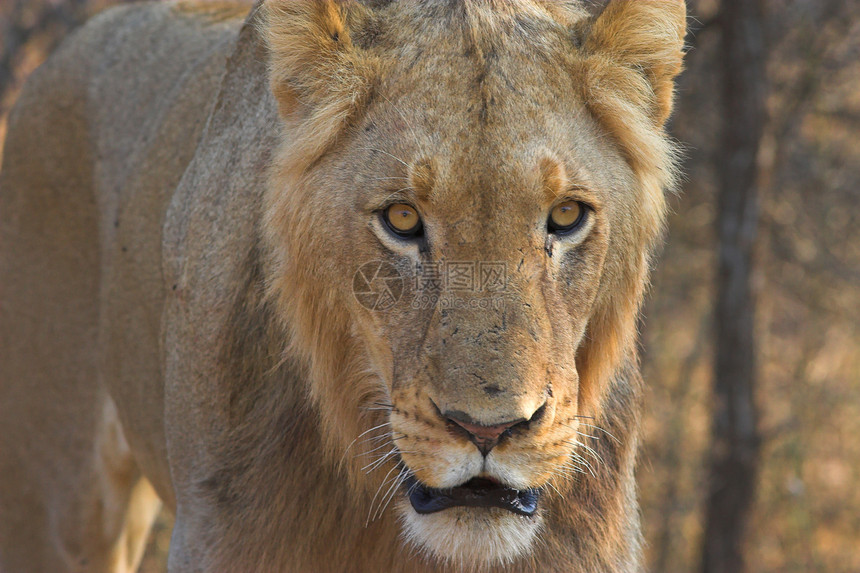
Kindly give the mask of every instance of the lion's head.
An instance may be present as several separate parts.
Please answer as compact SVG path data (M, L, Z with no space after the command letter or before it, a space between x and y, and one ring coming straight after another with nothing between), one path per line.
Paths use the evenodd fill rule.
M390 503L413 544L440 559L472 565L509 561L529 551L545 522L544 500L576 487L575 476L601 463L589 454L588 440L608 401L607 388L621 365L635 359L635 320L647 279L650 254L663 225L666 189L674 183L673 146L662 129L672 107L673 78L680 72L686 13L683 0L614 0L598 15L591 15L580 2L548 0L401 1L272 0L264 6L272 85L284 124L284 144L276 162L267 198L265 227L272 262L266 270L270 292L292 334L291 343L310 368L310 394L321 413L329 458L342 461L371 518Z

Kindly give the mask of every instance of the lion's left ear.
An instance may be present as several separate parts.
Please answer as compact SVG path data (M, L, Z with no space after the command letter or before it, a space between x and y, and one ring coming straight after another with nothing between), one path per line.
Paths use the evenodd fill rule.
M354 43L354 34L367 26L371 18L370 9L358 2L347 0L267 0L262 7L262 33L269 50L269 68L271 89L277 101L281 117L290 125L293 138L302 143L307 154L321 153L331 142L347 121L361 108L369 93L376 70L376 60Z
M664 224L666 209L665 190L673 188L677 178L675 145L665 135L664 127L673 107L674 79L681 72L686 24L685 0L610 0L602 12L585 23L579 36L583 41L577 57L578 72L576 84L589 111L615 141L631 167L638 183L637 192L629 194L633 216L628 218L626 232L614 233L606 264L614 266L614 273L604 273L585 341L579 351L577 363L580 374L580 409L598 414L608 384L625 363L635 359L636 319L647 279L649 256Z
M593 79L604 84L607 79L613 88L622 92L621 97L642 106L658 128L662 128L671 113L673 105L674 79L682 70L683 50L686 31L686 8L684 0L612 0L595 20L588 31L583 47L587 55L605 60L608 65L602 69L598 66L589 66L593 73L605 72L606 77ZM612 63L634 73L623 76L612 72ZM636 81L633 74L644 80L646 84Z

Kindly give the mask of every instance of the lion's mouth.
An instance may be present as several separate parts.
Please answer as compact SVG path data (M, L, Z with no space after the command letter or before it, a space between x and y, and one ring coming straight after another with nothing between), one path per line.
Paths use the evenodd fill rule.
M449 508L458 506L492 508L501 508L523 516L533 516L537 510L541 491L535 489L519 490L508 488L488 479L474 478L460 486L448 489L437 489L424 486L411 475L405 482L410 502L415 511L420 514L432 514Z

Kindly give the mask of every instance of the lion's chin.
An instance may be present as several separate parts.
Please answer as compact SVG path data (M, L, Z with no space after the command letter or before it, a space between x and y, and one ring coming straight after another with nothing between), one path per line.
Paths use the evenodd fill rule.
M405 539L415 547L429 557L452 564L460 570L477 571L503 563L508 563L523 555L528 553L541 527L542 521L540 513L530 516L522 516L503 509L493 508L454 507L435 513L422 515L416 512L408 500L404 498L398 504L397 510L401 518Z

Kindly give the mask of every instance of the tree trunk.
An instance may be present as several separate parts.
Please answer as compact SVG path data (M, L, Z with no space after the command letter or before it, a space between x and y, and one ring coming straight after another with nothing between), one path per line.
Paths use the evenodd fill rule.
M723 59L723 111L724 115L720 172L719 212L717 222L719 239L718 296L715 318L716 344L713 436L702 562L703 573L740 573L745 570L742 551L746 524L754 498L760 445L754 396L756 366L754 336L755 305L752 282L754 247L758 221L757 157L766 117L765 104L766 88L764 30L761 0L723 0L720 18Z

